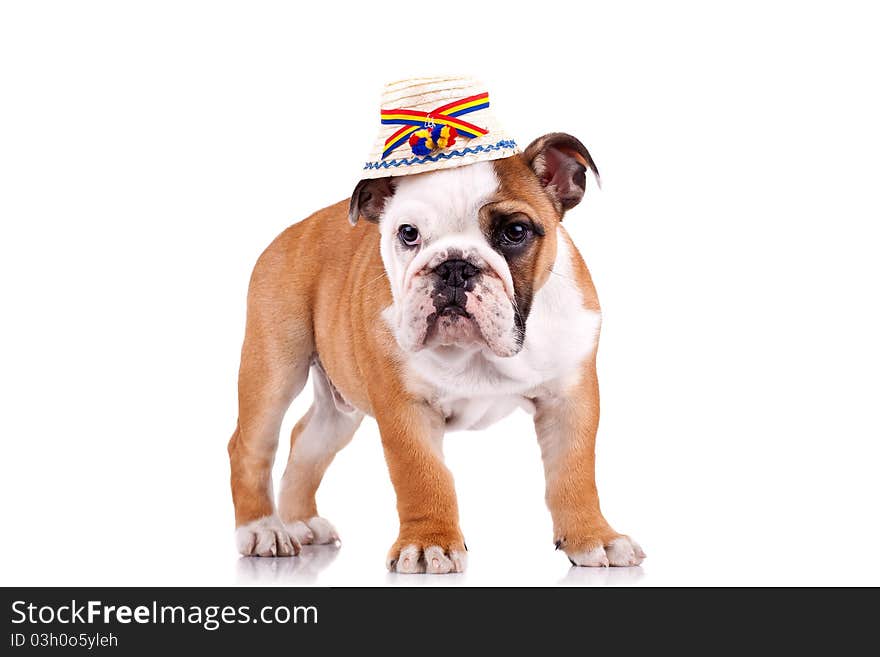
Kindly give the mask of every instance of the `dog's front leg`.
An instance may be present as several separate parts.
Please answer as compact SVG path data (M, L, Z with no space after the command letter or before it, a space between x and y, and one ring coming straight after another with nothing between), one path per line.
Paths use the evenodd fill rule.
M594 357L584 365L579 380L569 388L536 399L535 425L544 463L546 482L546 501L553 519L555 545L566 553L573 564L579 566L637 566L645 556L640 546L628 537L615 532L604 518L600 509L595 476L595 443L599 414L599 396Z
M463 571L466 564L466 550L459 526L457 505L452 474L443 463L442 446L444 423L442 416L427 404L413 399L403 403L383 407L376 415L380 430L386 459L396 495L400 524L399 536L389 552L387 563L389 570L401 573L429 573L440 574Z

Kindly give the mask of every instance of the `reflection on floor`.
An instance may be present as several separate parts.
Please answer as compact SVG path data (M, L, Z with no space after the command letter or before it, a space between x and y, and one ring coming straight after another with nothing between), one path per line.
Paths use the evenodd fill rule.
M321 572L328 568L339 556L340 546L304 546L299 556L278 558L240 557L237 562L237 583L244 585L316 585ZM641 567L618 568L589 568L572 566L556 584L566 586L600 587L605 586L629 586L638 584L645 574ZM462 586L468 583L467 574L435 575L406 575L385 572L384 586ZM384 581L380 580L376 584L382 585Z
M563 578L559 581L559 585L570 586L626 586L635 584L643 577L644 573L641 566L631 567L609 567L597 568L572 566Z
M275 584L279 583L314 584L317 580L319 573L329 566L338 556L339 546L321 545L323 546L303 546L301 553L296 557L240 557L237 563L237 572L239 584Z

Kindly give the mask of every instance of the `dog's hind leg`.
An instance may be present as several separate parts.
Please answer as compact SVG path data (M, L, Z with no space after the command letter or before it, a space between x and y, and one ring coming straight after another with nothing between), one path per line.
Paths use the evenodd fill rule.
M332 525L318 514L315 495L326 470L338 451L349 444L364 415L346 403L335 389L320 364L316 362L312 369L314 389L314 401L310 409L297 423L292 432L289 459L282 481L278 504L280 517L289 531L302 543L326 544L338 541L338 535Z
M314 351L314 341L305 300L275 281L287 282L290 277L277 276L278 268L284 266L283 253L270 247L258 261L249 288L247 322L239 375L239 416L236 429L228 445L231 469L231 482L236 524L236 540L239 551L244 555L289 556L299 552L300 544L286 529L277 514L273 500L272 469L283 417L291 402L304 386Z

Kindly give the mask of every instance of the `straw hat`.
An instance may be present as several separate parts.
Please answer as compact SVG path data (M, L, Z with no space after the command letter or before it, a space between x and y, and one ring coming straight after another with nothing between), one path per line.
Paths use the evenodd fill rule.
M484 85L469 77L457 76L411 78L385 85L381 103L379 135L360 178L367 179L407 175L509 157L519 152L517 145L503 130L492 112L489 95Z

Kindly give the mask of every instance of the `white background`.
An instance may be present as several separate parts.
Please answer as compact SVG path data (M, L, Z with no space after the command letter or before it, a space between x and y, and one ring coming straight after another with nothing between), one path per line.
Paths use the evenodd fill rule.
M542 3L449 3L410 10L380 4L168 2L5 2L0 10L0 237L2 417L0 583L5 585L446 584L831 585L880 584L878 500L880 329L878 40L870 3ZM388 576L382 562L397 530L394 501L374 421L368 420L332 466L319 493L319 509L340 528L342 549L311 548L298 560L239 560L234 549L226 445L236 419L236 380L248 275L259 252L288 224L349 195L376 132L380 85L399 77L453 71L482 76L506 129L523 144L548 131L569 131L587 143L603 174L603 183L565 221L591 268L605 312L599 362L603 407L598 446L598 475L604 511L615 527L638 538L649 555L641 569L574 569L553 549L539 457L528 416L517 413L486 432L454 434L447 439L447 460L455 475L471 567L463 577ZM278 468L286 461L288 430L309 405L310 386L295 403L283 430Z

